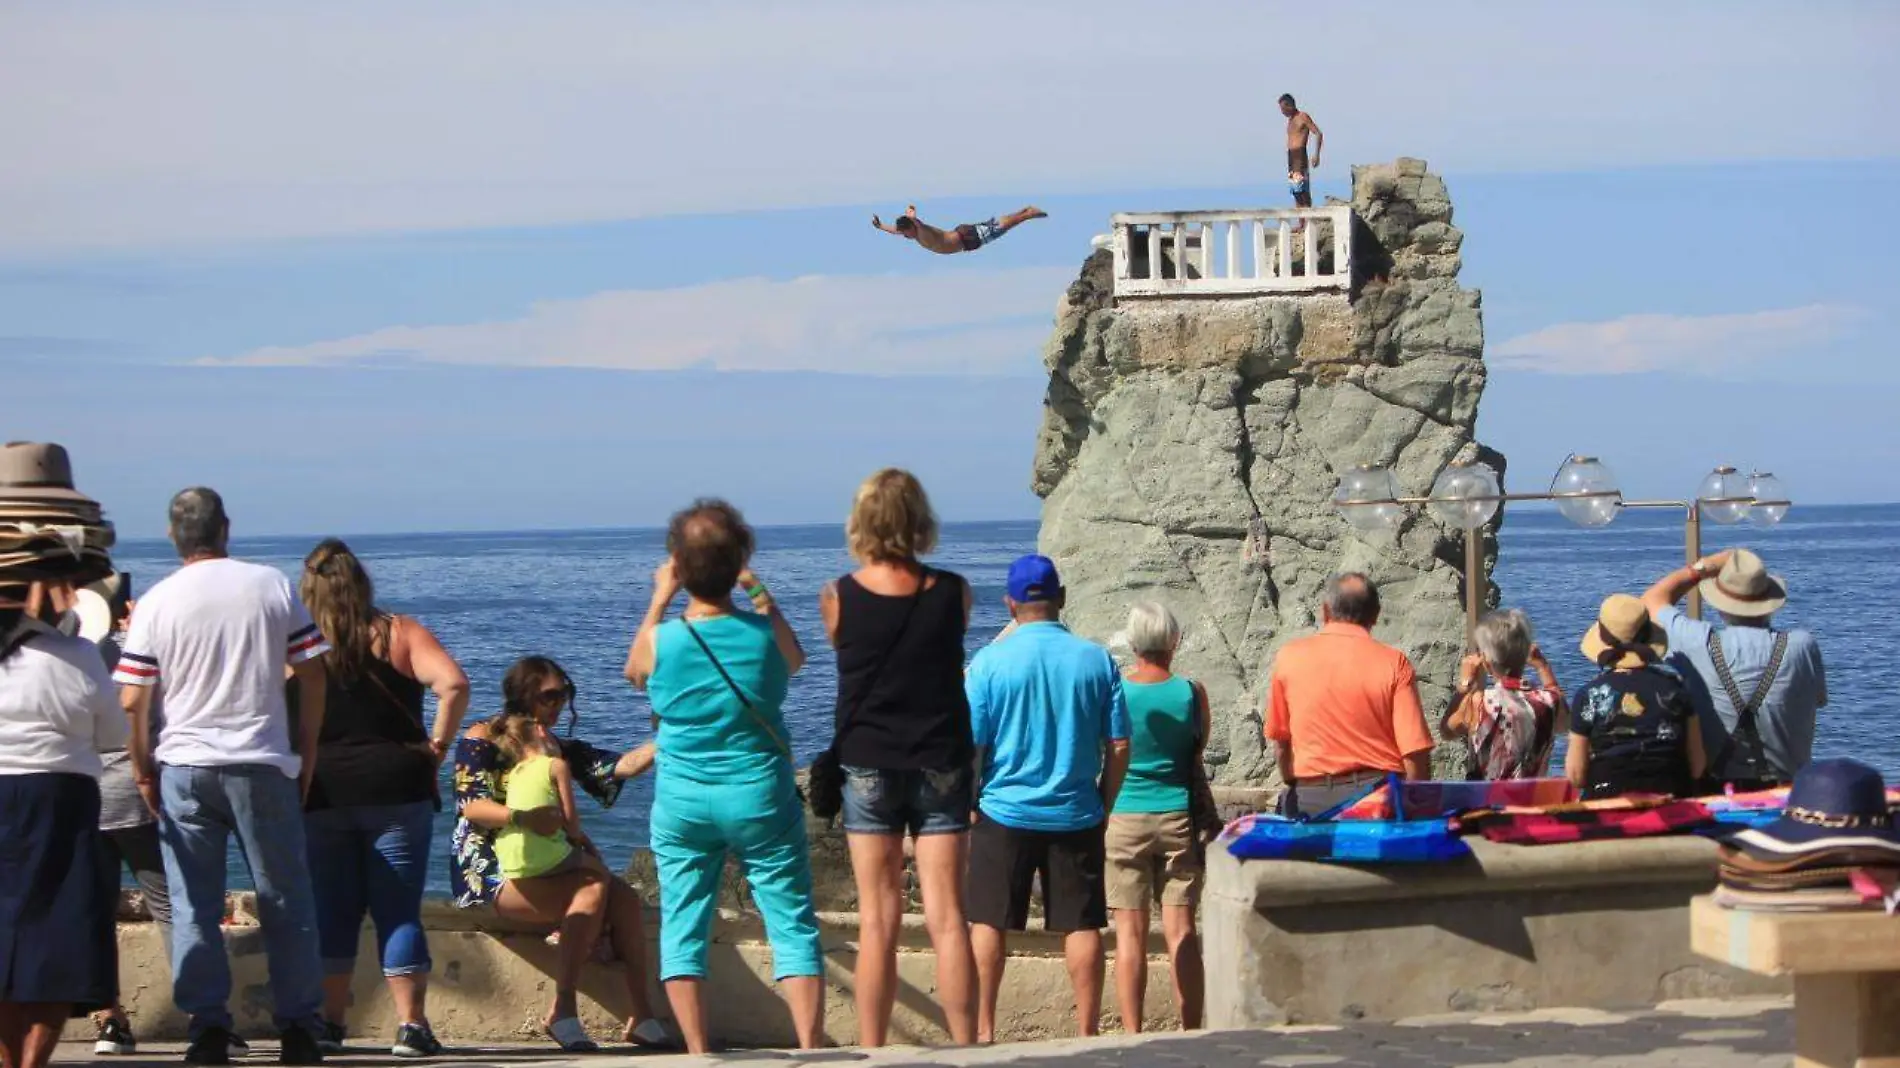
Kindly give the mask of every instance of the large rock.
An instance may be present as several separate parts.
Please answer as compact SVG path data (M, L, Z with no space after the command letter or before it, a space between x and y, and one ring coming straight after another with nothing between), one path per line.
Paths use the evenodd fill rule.
M1419 512L1392 535L1359 535L1329 503L1341 471L1363 462L1392 466L1403 494L1423 495L1447 463L1482 458L1502 471L1502 458L1478 445L1472 434L1485 381L1479 294L1458 285L1461 240L1444 182L1415 159L1354 169L1355 292L1291 297L1113 300L1110 255L1097 251L1065 295L1044 359L1050 376L1032 483L1044 501L1041 547L1060 564L1071 595L1066 620L1080 633L1105 641L1121 628L1131 603L1149 596L1167 602L1187 627L1178 667L1207 685L1217 717L1208 753L1219 783L1263 787L1279 780L1260 733L1266 678L1278 646L1315 628L1320 588L1336 570L1364 570L1379 584L1386 609L1377 633L1412 656L1430 720L1448 699L1463 641L1463 535ZM1484 583L1488 602L1495 541L1487 530ZM1252 532L1260 532L1265 559L1243 553Z

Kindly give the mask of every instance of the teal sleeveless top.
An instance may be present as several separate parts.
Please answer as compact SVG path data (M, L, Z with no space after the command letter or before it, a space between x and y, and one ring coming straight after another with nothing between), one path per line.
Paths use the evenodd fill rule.
M1113 812L1131 814L1186 812L1189 808L1189 778L1193 760L1197 759L1195 740L1196 723L1194 690L1191 681L1178 675L1160 683L1138 683L1121 680L1131 727L1131 762Z
M695 621L691 624L753 707L749 713L681 619L664 623L655 631L656 662L647 693L660 724L657 736L657 766L660 773L710 785L749 782L789 773L789 736L781 710L789 688L789 668L774 640L770 622L761 615L739 614Z

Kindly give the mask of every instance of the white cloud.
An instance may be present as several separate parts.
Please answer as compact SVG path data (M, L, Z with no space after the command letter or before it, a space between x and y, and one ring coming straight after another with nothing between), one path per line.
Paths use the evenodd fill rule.
M341 365L397 361L470 365L597 368L630 370L817 371L889 375L915 373L985 374L1034 371L1050 328L1055 298L1074 277L1071 269L1037 268L898 276L812 276L786 281L744 277L684 288L612 291L575 299L536 302L521 319L467 324L389 327L355 336L303 345L270 347L204 363L239 365Z
M1515 337L1489 348L1488 359L1496 365L1559 374L1620 374L1671 371L1717 376L1756 369L1777 362L1810 359L1820 347L1841 337L1869 315L1864 309L1849 306L1818 304L1793 308L1703 316L1640 314L1604 321L1557 324Z
M1611 168L1710 160L1870 157L1900 154L1900 124L1889 122L1885 102L1900 95L1890 44L1900 35L1900 8L1888 5L1599 0L1582 16L1575 4L1343 0L1320 7L1248 0L1182 0L1163 9L1141 0L977 1L932 5L857 0L640 4L553 0L524 5L448 0L238 6L210 1L0 5L0 255L164 243L549 223L980 194L1034 196L1119 188L1209 187L1262 180L1278 201L1279 91L1295 91L1329 134L1322 177L1344 178L1346 163L1419 154L1443 170Z

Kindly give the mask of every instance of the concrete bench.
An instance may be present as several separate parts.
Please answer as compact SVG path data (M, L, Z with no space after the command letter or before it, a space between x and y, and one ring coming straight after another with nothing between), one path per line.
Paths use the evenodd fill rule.
M1792 976L1795 990L1796 1068L1900 1068L1900 919L1877 911L1850 913L1765 913L1726 909L1705 896L1696 898L1691 907L1691 941L1695 952L1736 968L1766 976Z
M1635 1009L1675 999L1785 994L1788 982L1706 962L1692 952L1686 930L1690 901L1715 887L1715 842L1693 836L1535 846L1502 845L1476 839L1467 860L1441 864L1352 865L1295 861L1239 861L1220 848L1211 853L1203 920L1210 1028L1233 1028L1561 1007Z

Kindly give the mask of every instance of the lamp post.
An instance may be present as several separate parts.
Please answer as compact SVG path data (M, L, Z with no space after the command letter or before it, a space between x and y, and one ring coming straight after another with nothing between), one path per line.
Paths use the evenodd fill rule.
M1481 609L1479 577L1483 565L1478 532L1506 501L1550 501L1571 522L1586 529L1608 526L1623 509L1679 508L1685 513L1685 554L1690 564L1701 557L1701 525L1704 518L1726 526L1746 520L1765 528L1778 524L1791 506L1785 486L1770 472L1757 472L1744 478L1731 466L1718 466L1703 480L1693 500L1625 500L1609 467L1596 457L1573 454L1559 467L1546 493L1503 493L1495 472L1485 464L1449 465L1439 474L1428 497L1401 497L1390 469L1364 464L1343 474L1333 499L1336 507L1351 527L1367 533L1396 528L1408 508L1425 505L1443 522L1465 531L1467 635L1474 631ZM1700 596L1692 591L1688 606L1691 616L1700 619Z

